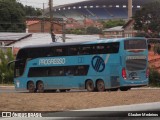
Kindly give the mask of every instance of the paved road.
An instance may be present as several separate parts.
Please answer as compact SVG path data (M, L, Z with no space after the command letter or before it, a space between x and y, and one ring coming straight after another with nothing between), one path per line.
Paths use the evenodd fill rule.
M16 91L14 87L15 86L0 86L0 93L23 93L28 92L28 90L24 91ZM159 89L160 91L160 88L155 88L145 87L141 87L139 88L133 88L130 90L138 90L136 89L140 90L138 89L144 90L142 89L146 90L144 89L150 89L154 90L155 89ZM87 90L80 90L74 89L72 90L68 92L87 92ZM49 91L48 90L48 92L49 92Z

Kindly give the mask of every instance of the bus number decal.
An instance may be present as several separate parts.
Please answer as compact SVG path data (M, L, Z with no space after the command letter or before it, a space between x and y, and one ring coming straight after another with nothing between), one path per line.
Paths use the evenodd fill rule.
M51 59L40 59L39 61L39 65L46 65L59 64L65 64L65 58L55 58Z
M99 56L94 56L92 59L92 67L93 67L95 71L99 72L103 72L105 68L105 63L103 59L104 58L102 58Z

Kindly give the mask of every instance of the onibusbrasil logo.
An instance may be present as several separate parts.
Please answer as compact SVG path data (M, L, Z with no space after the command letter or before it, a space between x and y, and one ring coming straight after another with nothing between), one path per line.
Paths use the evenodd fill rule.
M93 67L95 71L99 72L103 72L105 68L105 63L102 57L98 56L94 56L92 59L92 67Z

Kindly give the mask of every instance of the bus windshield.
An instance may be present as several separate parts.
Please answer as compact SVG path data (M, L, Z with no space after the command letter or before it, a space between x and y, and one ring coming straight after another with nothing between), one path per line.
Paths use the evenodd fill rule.
M145 39L141 40L136 40L138 39L134 40L128 40L124 41L124 49L127 50L141 49L147 49L147 44Z

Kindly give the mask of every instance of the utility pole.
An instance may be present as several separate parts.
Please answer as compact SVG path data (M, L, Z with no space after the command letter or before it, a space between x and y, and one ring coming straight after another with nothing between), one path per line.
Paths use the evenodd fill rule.
M62 41L65 42L65 23L63 19L62 28Z
M53 0L49 0L49 5L50 19L50 25L51 23L50 28L50 32L52 40L52 42L56 42L55 38L54 29L53 15L52 6L53 8Z
M41 32L45 33L44 32L44 24L45 20L44 15L44 2L43 5L43 9L42 14L41 27Z
M85 36L87 33L87 21L86 23L87 19L87 15L84 15L84 24L85 32Z
M132 0L128 0L128 20L132 19Z

